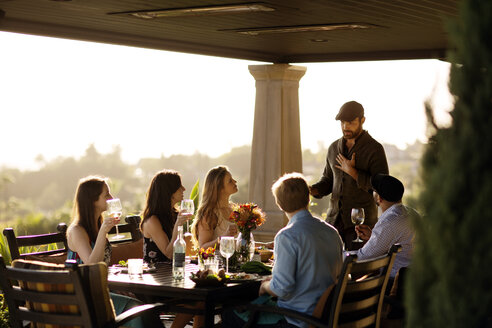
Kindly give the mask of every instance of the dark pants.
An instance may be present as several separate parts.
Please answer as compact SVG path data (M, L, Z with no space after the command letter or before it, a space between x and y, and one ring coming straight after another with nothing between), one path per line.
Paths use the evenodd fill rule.
M230 308L225 310L222 314L222 327L227 328L239 328L245 326L246 322L236 315L233 309ZM296 326L288 323L286 320L282 320L274 324L262 324L264 325L255 324L251 327L264 328L295 328Z

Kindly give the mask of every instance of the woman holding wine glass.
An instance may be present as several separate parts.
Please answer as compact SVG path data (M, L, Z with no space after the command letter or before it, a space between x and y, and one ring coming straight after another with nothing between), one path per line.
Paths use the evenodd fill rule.
M120 216L109 216L104 219L102 213L107 210L107 201L113 198L110 192L110 189L105 178L94 176L88 176L80 180L76 191L73 208L72 221L67 230L67 242L69 247L67 259L75 260L79 263L90 264L100 262L104 262L109 266L111 258L111 245L107 237L108 232L119 222ZM110 293L114 308L117 315L129 309L142 304L142 303L133 298L118 294ZM147 315L131 320L127 325L131 327L160 327L161 323L157 318Z
M119 221L120 217L108 217L104 220L102 214L107 208L107 201L113 198L110 192L109 186L104 178L95 176L90 176L80 180L77 189L74 201L72 217L72 221L67 230L67 240L69 248L68 255L68 259L74 259L82 263L96 263L102 261L109 265L111 256L111 246L107 238L107 234Z
M147 192L145 206L142 215L141 229L144 239L144 244L143 248L144 256L144 261L148 263L165 262L171 261L173 254L173 244L178 236L178 226L182 225L192 217L192 214L184 211L178 212L175 206L183 200L183 194L185 190L181 183L181 178L178 172L170 170L164 170L157 173L153 178Z
M232 223L228 219L233 210L229 199L231 195L238 191L237 184L226 166L218 166L208 171L202 193L202 199L195 219L192 226L192 233L196 243L202 248L213 247L218 244L221 236L233 236L237 234L237 227Z

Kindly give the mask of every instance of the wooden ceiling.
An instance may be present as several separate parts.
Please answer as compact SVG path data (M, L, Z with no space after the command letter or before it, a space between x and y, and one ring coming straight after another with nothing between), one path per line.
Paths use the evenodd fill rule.
M447 35L444 28L446 20L457 16L458 0L302 0L298 1L284 0L251 1L189 0L73 0L69 1L39 0L0 0L0 30L14 32L174 51L277 63L329 62L336 61L444 58L447 45ZM164 17L145 20L122 12L164 9L164 10L233 4L260 4L274 10L262 12L228 13L200 16ZM277 33L252 35L237 33L243 29L340 24L340 23L365 24L370 28L362 29L352 28L328 31Z

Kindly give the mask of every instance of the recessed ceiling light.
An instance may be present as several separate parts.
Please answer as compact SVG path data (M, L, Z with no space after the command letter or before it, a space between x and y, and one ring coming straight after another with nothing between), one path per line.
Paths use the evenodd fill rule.
M379 26L371 24L365 23L339 23L335 24L310 25L294 26L281 26L271 27L251 28L237 29L221 30L224 31L231 31L236 32L240 34L251 35L282 33L314 32L327 31L341 30L350 29L366 29L370 28L379 27Z
M328 42L328 39L311 39L310 41L312 42L319 43Z
M164 9L137 11L109 13L111 15L117 14L122 15L131 15L140 18L147 19L151 19L165 17L201 16L220 14L235 14L253 12L265 12L274 11L275 9L262 4L263 3L249 3L247 4L221 5L219 6L193 7L186 8Z

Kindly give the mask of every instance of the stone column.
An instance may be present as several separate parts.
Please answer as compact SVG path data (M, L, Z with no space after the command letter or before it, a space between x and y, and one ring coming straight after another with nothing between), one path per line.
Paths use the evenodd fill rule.
M306 72L306 67L283 64L275 64L271 65L250 65L249 70L256 81L256 95L254 125L251 158L251 163L249 189L249 200L256 203L267 213L267 222L255 232L255 239L261 241L272 240L276 233L286 224L287 220L275 203L271 190L272 185L282 174L290 172L302 172L302 155L300 137L299 102L298 92L299 81Z

